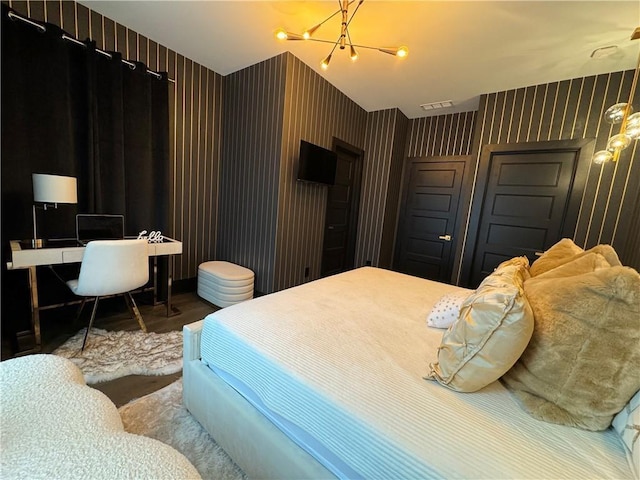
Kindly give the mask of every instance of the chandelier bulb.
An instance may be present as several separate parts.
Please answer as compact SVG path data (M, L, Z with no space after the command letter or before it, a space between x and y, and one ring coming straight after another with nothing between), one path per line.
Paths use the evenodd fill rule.
M350 57L352 61L356 61L357 60L359 56L353 45L350 45Z
M611 124L617 124L622 122L624 118L627 113L627 108L628 104L623 102L624 103L618 103L608 108L605 112L604 117L607 122ZM629 106L628 110L628 114L632 114L633 110L632 106Z
M596 164L601 165L610 161L613 159L613 153L607 150L603 150L596 152L593 157L593 162Z
M627 119L626 130L625 134L632 140L636 140L640 139L640 112L638 112L629 116Z
M625 134L622 133L615 135L610 138L607 144L607 150L614 152L617 150L622 150L628 147L631 141L631 139Z
M327 70L329 66L330 61L332 56L332 54L329 54L321 63L321 67L323 70Z
M310 29L306 30L303 34L303 38L306 40L310 38L321 25L322 24L318 24L316 25Z
M400 58L404 58L408 56L409 52L408 47L404 46L402 46L397 49L396 56Z
M276 30L275 35L278 40L286 40L288 37L287 32L283 29L281 28Z

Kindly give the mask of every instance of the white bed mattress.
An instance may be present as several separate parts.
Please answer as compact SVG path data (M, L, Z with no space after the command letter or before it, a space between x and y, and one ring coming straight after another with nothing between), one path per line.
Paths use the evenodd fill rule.
M208 316L203 324L201 359L339 478L626 478L632 476L622 445L612 430L596 433L540 422L526 415L499 381L471 395L454 392L421 378L428 372L428 363L434 361L443 330L426 327L426 316L431 306L442 294L458 288L368 266L229 307Z

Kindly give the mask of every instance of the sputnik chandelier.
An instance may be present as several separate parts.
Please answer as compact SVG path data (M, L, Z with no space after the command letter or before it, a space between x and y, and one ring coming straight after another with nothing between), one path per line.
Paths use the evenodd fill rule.
M325 71L328 67L336 47L339 47L343 51L348 45L351 59L353 61L358 60L358 54L356 48L371 49L402 58L408 56L408 48L404 46L392 48L375 47L362 45L356 45L352 41L348 28L364 0L359 0L356 7L350 17L348 10L349 6L357 0L338 0L340 8L324 20L306 31L301 35L288 32L280 27L275 33L277 39L282 40L297 41L304 40L332 44L334 44L328 56L321 61L321 66ZM341 24L340 35L336 41L313 38L312 36L323 24L338 14L341 14Z
M631 87L629 99L626 103L617 103L605 111L604 117L606 121L612 124L620 124L620 132L610 137L607 143L606 149L599 151L594 154L593 161L597 164L603 164L610 161L616 162L619 158L621 151L626 148L634 141L640 139L640 112L634 113L632 104L640 72L640 52L638 59ZM640 27L636 27L630 39L635 40L640 39Z

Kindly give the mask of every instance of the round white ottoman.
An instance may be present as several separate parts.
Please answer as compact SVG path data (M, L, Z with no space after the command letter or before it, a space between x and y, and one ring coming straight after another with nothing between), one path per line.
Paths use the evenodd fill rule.
M198 277L197 292L200 297L219 307L227 307L246 300L253 298L254 288L254 272L247 268L225 261L208 261L199 265L198 272Z

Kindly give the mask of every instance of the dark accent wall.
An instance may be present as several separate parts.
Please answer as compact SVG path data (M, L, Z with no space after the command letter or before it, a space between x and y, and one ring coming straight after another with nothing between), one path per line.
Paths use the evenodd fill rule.
M472 137L477 118L478 111L466 112L414 119L409 121L409 130L407 138L407 150L406 157L458 156L472 154Z
M255 289L264 293L272 292L276 258L276 241L281 159L287 59L284 55L280 55L224 77L224 94L223 161L220 178L220 220L218 226L218 259L233 262L251 269L255 275Z
M276 262L274 275L273 290L278 290L319 278L320 271L327 191L327 186L296 182L300 139L331 149L334 137L358 148L363 148L367 115L365 111L291 53L285 53L286 65L286 86L282 132L278 139L282 144L281 166L279 174L279 194L277 226ZM303 278L305 267L309 267L310 274L308 279Z
M370 260L372 265L387 268L391 267L398 211L398 205L402 183L402 172L405 155L404 151L409 121L397 108L367 113L365 140L365 161L363 167L363 185L360 206L360 221L358 227L358 239L356 253L356 266L363 266Z
M605 148L608 138L619 130L619 125L611 126L603 120L603 113L610 105L628 100L634 72L629 70L510 90L481 96L473 150L479 166L481 147L487 144L590 138L595 138L595 152ZM633 215L636 211L637 193L640 188L640 146L636 142L623 151L617 163L609 163L602 166L591 163L573 238L576 243L586 249L600 243L613 244L623 263L638 268L637 257L640 241L635 234L635 242L628 242ZM639 98L640 85L636 87L635 98Z
M218 259L231 261L252 269L256 274L255 289L263 293L268 293L305 282L304 269L309 266L309 280L319 278L327 186L296 182L300 139L331 149L334 136L359 148L363 143L366 112L293 55L285 53L225 77L224 90L224 123L223 162L220 180L220 216L218 246Z
M45 1L4 1L23 16L57 25L78 39L90 38L95 40L98 48L109 51L118 51L127 59L144 62L152 71L168 71L169 78L175 80L169 87L170 123L170 191L166 192L170 199L171 231L162 233L183 241L183 254L176 257L175 280L196 277L198 263L215 257L218 188L222 115L222 76L135 32L75 2L55 0Z
M478 112L433 117L410 120L407 141L407 157L471 154L474 158L473 179L477 177L482 146L489 144L498 144L586 138L596 138L595 151L604 149L608 138L617 131L618 126L612 127L603 120L603 113L611 105L628 99L634 72L630 70L539 85L482 95ZM623 263L640 269L639 253L640 249L638 213L638 192L640 188L640 146L636 143L623 152L619 161L600 166L591 163L587 182L583 193L577 226L573 238L576 243L586 248L602 243L613 244ZM466 219L465 232L457 242L454 281L460 283L461 255L467 236L477 234L467 231L470 206L467 200L464 215ZM471 191L464 192L465 198L471 198L475 186L472 181Z

